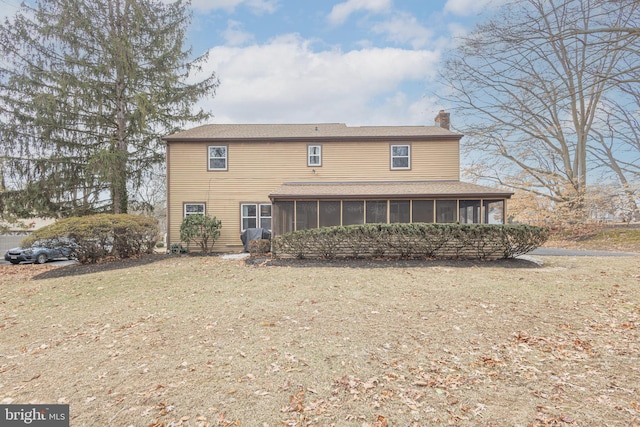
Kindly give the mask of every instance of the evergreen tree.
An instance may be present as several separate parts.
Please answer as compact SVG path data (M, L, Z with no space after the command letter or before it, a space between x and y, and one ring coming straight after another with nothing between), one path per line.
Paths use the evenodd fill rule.
M204 121L210 114L201 110L194 111L194 104L203 97L214 94L219 83L215 73L202 73L205 56L190 60L191 52L183 47L186 31L190 21L189 3L179 0L169 4L156 0L37 0L34 6L23 5L17 14L0 25L0 134L2 141L0 155L0 174L4 179L5 188L0 193L0 214L26 216L38 215L59 217L96 212L126 213L131 191L135 192L164 159L161 137L174 132L188 123ZM204 75L199 81L194 81L193 74Z

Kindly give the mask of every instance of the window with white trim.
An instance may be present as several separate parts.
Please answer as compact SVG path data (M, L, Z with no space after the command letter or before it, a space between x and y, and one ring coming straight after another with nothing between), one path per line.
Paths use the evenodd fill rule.
M391 162L390 166L392 170L410 169L410 145L391 145L390 149L391 151Z
M308 166L322 166L322 145L308 145Z
M227 156L228 146L208 146L208 170L217 171L225 171L228 169L227 160Z
M259 204L259 220L260 228L268 229L271 230L272 214L272 208L271 204Z
M272 208L271 204L243 203L241 206L241 230L243 231L249 228L260 228L271 229L272 212Z
M205 204L203 203L185 203L184 206L184 215L185 217L189 215L200 214L204 215L205 213Z

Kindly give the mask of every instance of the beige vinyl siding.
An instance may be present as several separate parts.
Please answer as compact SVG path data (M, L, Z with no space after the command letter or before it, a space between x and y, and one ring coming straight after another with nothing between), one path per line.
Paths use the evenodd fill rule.
M297 142L227 142L219 144L215 142L170 142L168 169L169 215L169 244L179 242L179 229L183 216L183 203L205 202L207 214L222 220L221 236L213 248L218 252L240 249L241 218L240 203L269 203L268 195L284 182L371 181L410 180L459 180L459 141L412 142L393 142L393 144L411 144L411 170L390 170L390 142L322 142L322 166L307 166L307 148L309 140ZM228 145L228 171L207 171L207 149L208 145Z

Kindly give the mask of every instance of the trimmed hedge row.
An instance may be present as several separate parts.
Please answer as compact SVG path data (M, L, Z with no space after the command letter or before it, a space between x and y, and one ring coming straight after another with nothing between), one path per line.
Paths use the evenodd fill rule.
M23 246L29 246L37 239L70 238L75 241L74 256L81 262L94 262L101 258L112 256L120 258L126 258L145 253L152 253L159 236L157 220L149 217L126 214L100 214L91 216L73 217L60 220L53 224L36 230L22 242Z
M549 229L526 225L458 224L400 223L398 224L369 224L318 228L297 231L278 236L273 241L273 252L275 257L320 258L367 258L376 257L430 259L477 259L481 260L511 258L528 252L542 245L549 238Z

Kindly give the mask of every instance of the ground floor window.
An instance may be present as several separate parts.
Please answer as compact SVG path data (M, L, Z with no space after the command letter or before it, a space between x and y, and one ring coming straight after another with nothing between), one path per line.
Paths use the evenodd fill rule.
M259 204L259 218L260 228L271 230L272 226L272 208L271 204Z
M185 203L184 206L184 217L191 215L200 214L204 215L205 213L205 203Z
M243 203L241 206L241 229L243 231L249 228L260 228L271 229L272 211L271 204L249 203Z

